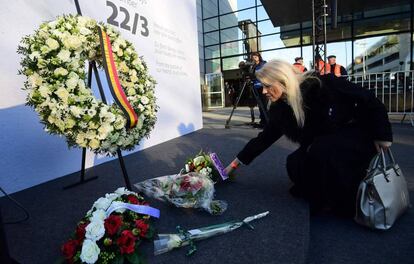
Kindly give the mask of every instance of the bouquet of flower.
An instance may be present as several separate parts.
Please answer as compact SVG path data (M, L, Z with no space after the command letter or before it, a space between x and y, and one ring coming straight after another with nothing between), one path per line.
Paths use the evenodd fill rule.
M143 192L148 196L162 201L166 201L171 203L178 207L189 208L202 208L212 214L217 215L222 214L227 208L227 203L223 201L213 200L215 190L213 181L209 178L198 173L190 172L191 173L183 174L169 175L147 180L134 185L138 190Z
M139 255L138 248L141 241L153 237L153 229L150 223L150 216L159 217L159 210L148 206L143 197L124 188L119 188L113 193L107 194L96 201L83 219L78 224L76 230L72 236L61 248L65 260L64 263L100 263L104 264L109 263L141 263L141 256Z
M187 254L187 255L191 255L196 251L196 247L193 242L196 241L206 239L210 237L219 235L230 232L246 224L249 228L254 229L250 222L264 217L268 215L270 211L267 211L260 214L248 217L241 221L233 221L215 225L194 229L186 231L178 226L177 229L178 233L172 234L159 234L158 239L154 241L154 254L157 255L165 253L174 249L189 245L191 247Z
M226 180L228 177L221 162L216 154L217 153L210 153L208 154L202 151L201 151L193 158L188 159L182 172L185 171L185 173L196 172L200 174L208 177L214 180L218 180L221 177L222 180Z

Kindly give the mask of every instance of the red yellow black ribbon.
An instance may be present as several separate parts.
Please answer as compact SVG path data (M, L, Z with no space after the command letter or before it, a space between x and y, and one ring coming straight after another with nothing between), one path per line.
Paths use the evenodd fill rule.
M137 125L138 117L136 113L127 99L127 98L122 87L121 87L117 71L113 56L112 48L109 36L105 32L101 27L98 27L99 36L100 40L100 44L103 56L103 64L108 82L109 88L114 99L116 103L121 109L125 115L127 121L126 128L133 128Z

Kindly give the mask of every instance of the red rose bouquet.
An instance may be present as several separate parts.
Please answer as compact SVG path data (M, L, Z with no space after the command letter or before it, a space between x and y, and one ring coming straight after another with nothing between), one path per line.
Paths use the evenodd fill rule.
M104 264L108 263L141 263L141 257L138 249L142 240L153 238L153 229L150 223L150 216L159 217L159 210L148 206L143 197L124 188L119 188L113 193L107 194L97 200L87 214L78 224L72 238L62 245L61 249L65 260L64 263L100 263Z

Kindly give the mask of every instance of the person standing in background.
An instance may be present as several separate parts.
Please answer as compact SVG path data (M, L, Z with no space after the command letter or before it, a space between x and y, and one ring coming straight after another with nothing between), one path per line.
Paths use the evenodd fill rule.
M303 58L301 57L296 57L295 59L295 63L292 65L301 73L303 73L307 71L307 69L303 64Z
M268 112L267 111L267 100L266 96L262 93L263 89L262 83L256 78L254 78L253 81L253 90L254 88L256 92L257 90L258 99L260 100L262 104L265 109L262 110L260 106L259 108L260 114L260 123L255 127L259 128L263 128L266 124L266 120L264 111ZM259 70L265 65L266 61L263 60L259 52L255 52L251 53L251 59L254 64L253 67L253 71L254 73Z
M341 65L336 63L336 57L335 55L332 55L328 56L328 64L326 68L326 73L324 74L332 74L338 77L345 76L349 75L348 74L345 68Z

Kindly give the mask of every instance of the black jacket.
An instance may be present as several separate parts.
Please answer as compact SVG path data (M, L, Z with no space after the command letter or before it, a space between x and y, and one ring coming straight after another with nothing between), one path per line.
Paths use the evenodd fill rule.
M249 141L242 151L236 157L244 164L248 164L270 146L283 135L305 147L311 144L316 137L334 133L346 127L358 127L373 140L392 141L392 132L385 106L378 100L372 92L365 89L342 78L338 78L332 75L324 75L319 77L321 82L314 78L308 79L301 84L301 88L304 106L305 116L305 124L303 128L299 128L294 117L293 112L286 100L280 99L271 105L269 112L270 122L258 136Z

